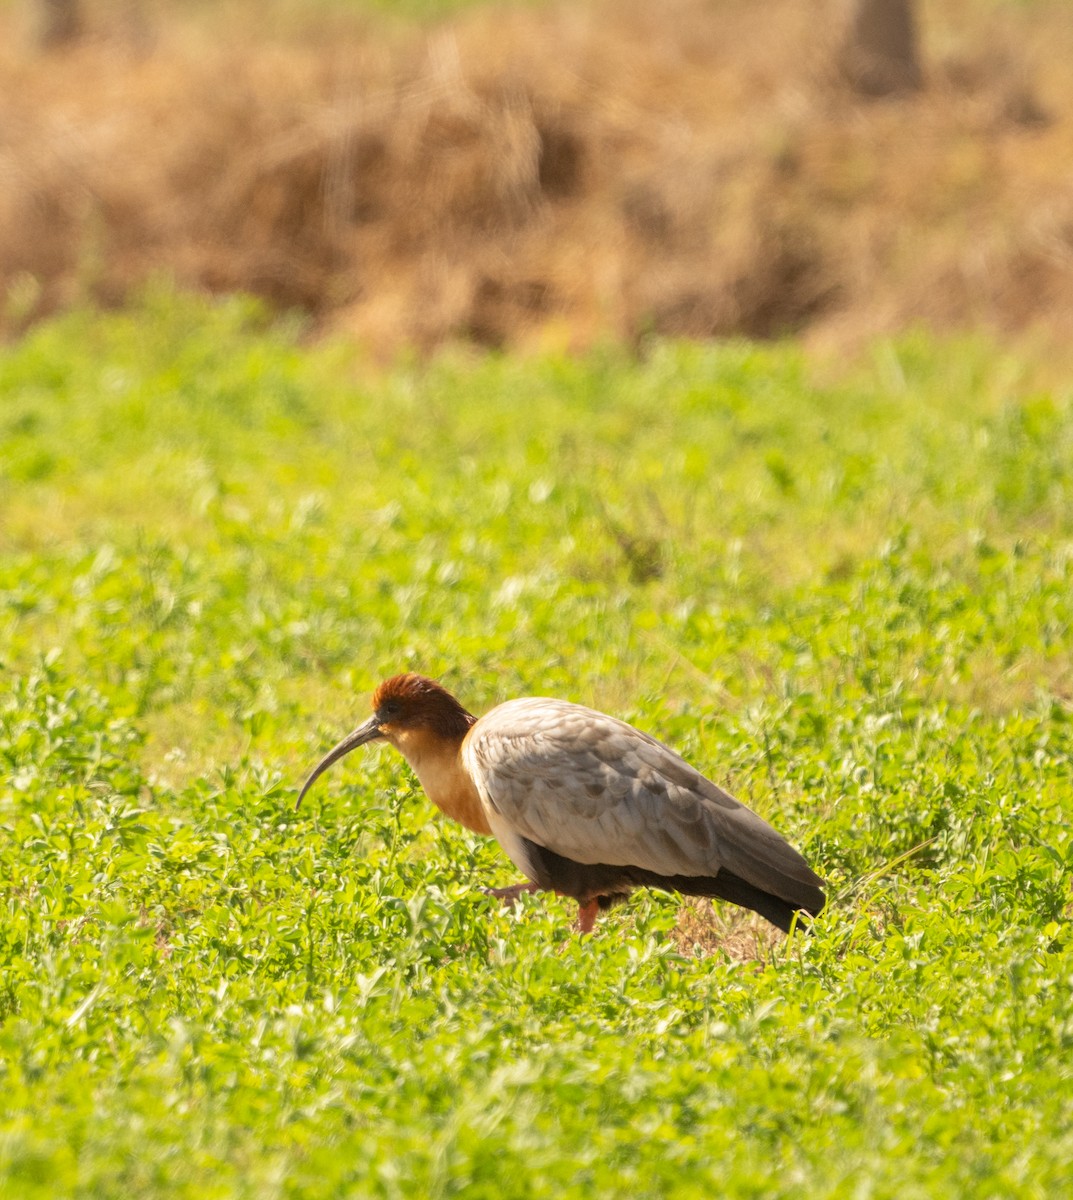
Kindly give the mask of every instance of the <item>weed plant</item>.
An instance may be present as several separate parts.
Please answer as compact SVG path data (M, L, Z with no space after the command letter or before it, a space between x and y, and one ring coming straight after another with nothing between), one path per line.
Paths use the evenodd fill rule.
M834 372L790 344L650 345L641 360L613 348L579 359L445 355L375 373L341 344L311 348L245 300L211 305L156 289L125 315L72 314L0 353L0 1074L0 1194L16 1197L810 1197L1060 1197L1073 1187L1073 954L1070 947L1073 551L1073 403L1069 392L1035 388L1031 365L982 341L905 336ZM829 880L832 905L811 936L785 942L726 909L643 892L579 940L566 903L540 896L504 910L479 889L516 878L495 845L439 820L400 759L373 750L336 768L294 812L295 787L326 746L364 717L369 690L382 675L409 668L441 677L476 712L510 696L547 693L597 705L663 738L773 821Z

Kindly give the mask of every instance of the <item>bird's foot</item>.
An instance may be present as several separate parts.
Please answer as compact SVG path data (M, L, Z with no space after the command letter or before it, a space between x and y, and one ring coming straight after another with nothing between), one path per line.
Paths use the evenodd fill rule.
M521 895L537 891L537 884L530 882L524 882L501 888L483 888L482 893L501 900L507 905L516 902Z
M599 910L599 904L597 900L593 899L584 904L579 903L577 922L577 928L580 933L585 934L592 932Z

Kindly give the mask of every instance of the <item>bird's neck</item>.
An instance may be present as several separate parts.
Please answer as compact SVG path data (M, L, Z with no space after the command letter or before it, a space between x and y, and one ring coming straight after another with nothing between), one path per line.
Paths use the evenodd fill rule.
M489 836L491 832L478 793L461 760L462 738L443 736L421 729L398 731L389 739L406 759L431 801L444 813L474 831Z

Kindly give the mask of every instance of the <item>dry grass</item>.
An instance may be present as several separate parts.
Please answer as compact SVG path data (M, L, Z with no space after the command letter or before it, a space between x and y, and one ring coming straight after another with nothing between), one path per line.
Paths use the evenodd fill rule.
M673 937L681 952L688 955L720 954L735 962L765 964L770 960L775 948L786 945L786 935L758 915L739 908L702 899L683 899Z
M0 13L0 294L0 330L12 333L45 314L86 299L113 304L154 273L207 289L248 289L281 306L296 306L384 352L461 338L487 345L584 344L605 336L809 333L836 344L912 322L1069 334L1073 304L1073 30L1064 2L987 9L964 0L935 0L923 33L928 87L909 101L859 102L830 75L831 32L812 0L624 2L474 11L422 30L322 14L288 27L229 16L194 18L164 3L131 29L114 18L106 33L61 53L35 55Z

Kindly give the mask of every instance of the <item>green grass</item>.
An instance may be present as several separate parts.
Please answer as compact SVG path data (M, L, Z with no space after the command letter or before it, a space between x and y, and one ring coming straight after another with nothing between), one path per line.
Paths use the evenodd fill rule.
M127 316L71 315L0 353L0 962L0 1193L14 1197L898 1197L1058 1197L1073 1186L1073 951L1070 946L1073 552L1073 399L1033 387L1034 367L981 342L904 337L836 374L792 347L654 345L642 362L612 348L580 360L445 357L376 374L342 345L311 350L244 301L211 306L160 291ZM502 911L478 890L515 877L493 844L438 821L400 760L373 750L334 769L294 814L294 787L326 747L365 715L370 686L400 668L439 675L476 711L516 694L554 694L603 707L666 739L776 822L830 881L836 902L811 938L734 955L720 944L721 919L702 905L680 925L676 898L642 893L579 941L566 903L544 896Z

